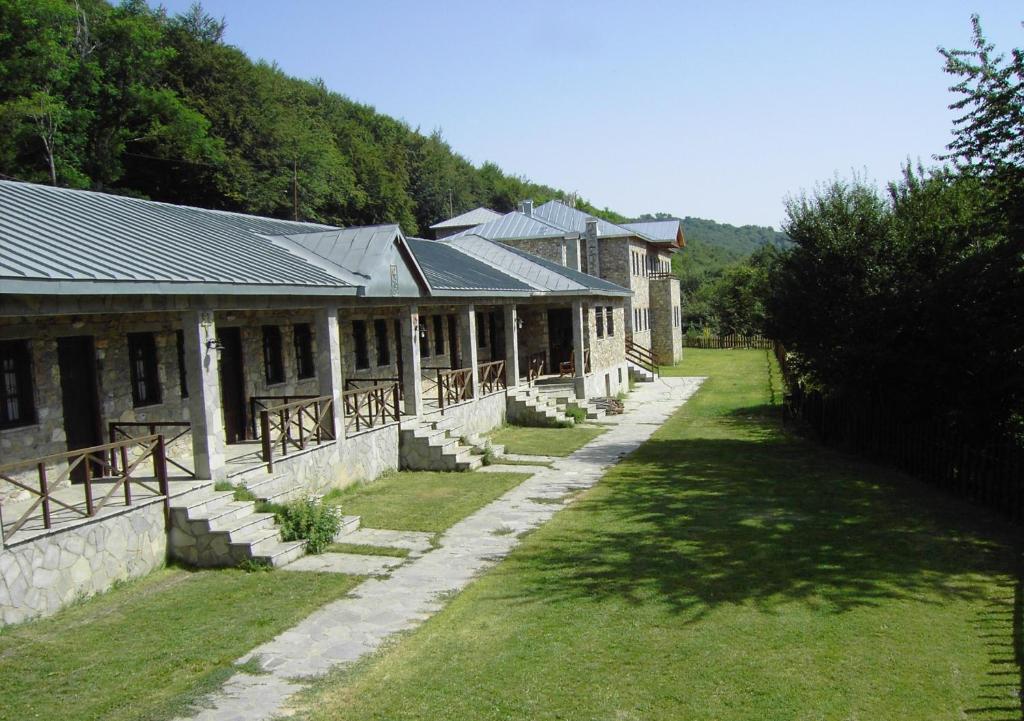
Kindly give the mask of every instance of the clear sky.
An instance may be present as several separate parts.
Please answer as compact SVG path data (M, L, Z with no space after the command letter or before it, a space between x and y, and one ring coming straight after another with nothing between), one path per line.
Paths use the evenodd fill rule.
M937 46L968 47L971 12L978 12L988 35L1004 53L1024 43L1022 0L809 2L484 2L253 0L204 0L204 9L227 20L226 41L301 78L322 77L329 88L427 131L439 128L455 150L477 164L490 159L507 171L580 194L592 202L629 215L661 211L740 224L780 225L785 196L855 170L880 183L895 177L906 158L928 162L949 142L952 97ZM171 14L186 9L192 0L163 0Z

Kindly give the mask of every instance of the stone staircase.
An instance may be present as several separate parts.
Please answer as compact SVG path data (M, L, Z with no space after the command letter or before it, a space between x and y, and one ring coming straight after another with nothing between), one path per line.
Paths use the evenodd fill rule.
M459 471L475 470L482 465L482 459L474 453L471 447L462 444L460 434L462 427L456 420L439 416L431 419L414 418L402 421L400 425L400 466L405 469L414 470L436 470Z
M554 401L556 409L564 414L569 409L581 409L585 414L586 420L596 421L606 417L606 411L590 401L577 399L574 391L570 389L560 388L548 390L543 387L538 387L539 393Z
M631 380L635 382L651 382L655 381L657 377L656 374L631 361L627 360L628 372Z
M541 427L552 427L574 423L573 419L565 415L564 409L559 409L556 400L547 394L540 392L536 386L522 386L509 391L507 397L507 417L509 422L518 425Z

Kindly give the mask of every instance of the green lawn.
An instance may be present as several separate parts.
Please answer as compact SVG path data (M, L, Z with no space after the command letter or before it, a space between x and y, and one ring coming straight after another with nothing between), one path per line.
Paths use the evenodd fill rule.
M505 426L491 433L489 437L496 444L504 445L507 453L541 455L564 457L584 446L607 429L595 426L575 426L567 428L548 428L513 426Z
M678 374L710 376L701 391L645 445L609 472L600 484L527 538L523 545L407 638L356 667L319 683L307 700L313 719L634 720L860 719L864 720L1021 719L1019 649L1014 642L1016 567L1007 529L993 518L891 471L782 433L771 398L765 351L688 351Z
M373 481L352 486L329 496L327 501L340 504L344 514L361 516L361 522L364 527L414 531L442 532L458 521L479 509L528 478L530 474L512 473L463 472L414 472L404 471L385 476Z
M64 610L52 617L0 630L0 720L23 721L27 719L96 720L100 721L167 719L186 711L187 703L214 689L233 672L233 664L239 657L288 628L324 604L344 595L362 579L351 576L292 572L190 571L166 568Z

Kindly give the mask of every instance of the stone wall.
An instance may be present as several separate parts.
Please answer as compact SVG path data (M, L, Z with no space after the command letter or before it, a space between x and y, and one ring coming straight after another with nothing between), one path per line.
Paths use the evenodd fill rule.
M591 355L591 368L592 372L614 367L624 362L625 356L625 328L622 302L617 298L608 298L599 305L587 305L586 310L589 328L588 333ZM605 323L603 338L598 338L596 330L596 313L600 310L603 314L607 306L612 306L613 324L614 334L609 337Z
M547 313L547 307L520 305L517 308L518 317L522 320L523 326L518 332L518 348L521 377L525 378L528 370L528 359L532 354L543 352L549 362L549 343Z
M499 242L541 257L561 265L566 265L568 251L566 247L566 238L550 238L520 239L503 239Z
M502 390L471 401L446 408L443 417L455 419L462 427L461 434L465 435L485 433L505 423L506 414L506 391ZM442 417L438 411L424 416L424 420L437 421Z
M587 375L584 381L585 394L588 399L617 396L621 392L628 392L628 371L625 362L603 368Z
M652 348L657 364L672 365L679 362L682 356L682 342L680 296L679 281L673 278L669 279L651 281L651 300Z
M163 564L168 552L162 501L157 500L131 507L123 512L86 521L37 538L11 544L0 550L0 620L5 625L20 622L36 616L49 615L76 599L107 590L113 583L145 575Z

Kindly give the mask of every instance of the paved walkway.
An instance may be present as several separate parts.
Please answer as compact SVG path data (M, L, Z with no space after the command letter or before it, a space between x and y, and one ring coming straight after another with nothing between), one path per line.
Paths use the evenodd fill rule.
M544 468L514 489L448 529L432 550L419 549L422 555L394 569L387 578L373 578L362 583L349 596L326 605L289 630L239 660L240 664L255 658L261 662L264 674L237 673L207 701L210 707L194 716L195 721L256 721L272 718L284 712L289 697L303 687L303 681L323 674L339 664L350 663L375 650L390 635L413 628L442 608L447 596L464 588L474 577L503 558L519 543L519 535L544 523L567 502L567 495L595 485L608 467L643 443L666 419L698 389L702 378L668 378L637 385L625 414L615 417L615 426L565 459L555 459L554 468ZM395 532L361 529L386 545L397 545L400 533L383 542L384 535ZM345 542L360 542L347 535Z

